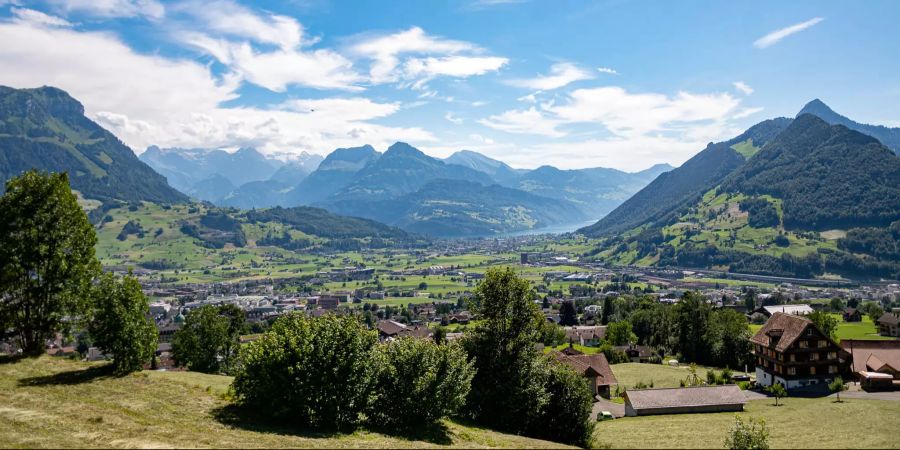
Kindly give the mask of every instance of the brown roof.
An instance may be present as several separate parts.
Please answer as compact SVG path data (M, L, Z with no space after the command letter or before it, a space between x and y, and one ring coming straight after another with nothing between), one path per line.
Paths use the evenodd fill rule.
M750 342L768 347L770 333L776 336L780 333L781 337L775 349L782 352L791 346L797 338L801 336L805 329L809 326L814 326L810 320L804 317L785 313L775 312L768 320L762 328L758 330L756 334L750 338Z
M875 356L876 360L888 365L892 367L896 370L900 371L900 340L843 340L841 343L842 348L851 353L852 357L853 371L857 372L873 370L877 370L881 367L867 367L870 357ZM873 359L872 363L877 363Z
M890 312L886 312L877 320L878 324L882 323L890 325L896 325L900 324L900 316L894 314Z
M585 326L577 327L573 326L564 328L567 339L575 341L583 339L587 340L596 339L602 339L605 337L607 326Z
M377 322L376 326L380 333L384 334L388 336L394 336L398 334L406 328L403 324L389 320L383 320Z
M617 384L617 381L603 353L574 355L567 355L561 352L553 351L549 354L557 361L566 364L575 371L584 376L598 376L600 379L598 385L608 385Z
M740 388L735 385L722 385L720 386L705 386L678 388L644 389L628 389L624 395L627 401L634 409L650 409L701 406L733 404L744 404L747 400Z

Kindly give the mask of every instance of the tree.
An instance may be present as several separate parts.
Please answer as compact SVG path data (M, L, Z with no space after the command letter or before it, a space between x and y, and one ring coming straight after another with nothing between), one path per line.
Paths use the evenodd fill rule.
M842 377L836 377L829 385L829 390L836 393L837 397L837 402L842 402L840 395L841 392L848 390L848 386L843 381Z
M181 329L176 332L172 344L173 355L178 364L186 367L190 370L206 373L230 373L236 365L240 343L240 336L245 320L245 312L233 304L219 306L205 305L189 312Z
M442 344L447 342L447 329L443 326L440 325L435 328L432 336L434 343L438 344Z
M878 318L879 320L884 313L884 309L876 304L872 303L868 308L867 314L872 321L877 324Z
M367 413L367 417L374 424L408 431L434 425L444 418L456 413L465 403L474 373L474 364L467 361L466 353L456 342L440 346L430 341L406 337L376 347L375 354L376 373L374 379L374 399Z
M844 305L843 301L839 298L835 297L830 300L830 307L832 311L838 312L844 309Z
M766 450L769 448L768 439L769 433L764 419L758 419L750 418L745 423L739 416L735 416L735 421L725 441L725 448L733 450Z
M152 359L157 347L158 332L150 316L149 302L136 278L130 274L118 280L113 274L107 273L101 276L93 291L93 309L88 326L88 331L96 346L105 353L113 356L112 364L115 372L121 375L141 369L144 363Z
M779 406L778 400L781 398L787 397L787 392L784 387L784 386L779 383L775 383L765 389L776 399L775 406Z
M541 425L536 436L552 441L572 443L590 449L595 422L590 419L592 408L592 392L585 379L566 366L555 362L548 362L548 377L546 388L551 400L543 411Z
M609 343L615 346L620 346L635 342L638 338L632 330L632 324L628 321L614 322L608 325L605 337Z
M512 269L489 268L485 273L485 277L476 289L473 309L483 320L464 336L463 343L470 360L474 359L476 370L466 407L468 414L477 421L499 429L523 432L538 424L541 410L549 399L545 390L535 347L543 318L533 302L533 292L527 280L518 277Z
M101 268L93 250L97 240L93 227L71 191L66 173L49 174L32 170L6 182L6 192L0 199L0 329L12 329L26 354L37 355L43 353L45 341L64 329L64 318L81 316L88 308L90 284Z
M613 312L613 305L612 298L607 295L604 299L601 314L601 325L607 325L610 317Z
M560 315L559 324L563 326L572 326L578 324L577 313L575 307L574 302L570 300L561 302L559 313Z
M839 320L831 314L820 311L815 311L806 316L811 320L818 330L835 341L837 337L837 328L839 324Z
M263 337L241 348L241 362L232 385L237 403L257 412L315 429L346 429L358 424L362 412L367 408L375 370L373 363L372 350L377 341L377 333L368 330L353 316L328 314L314 319L298 312L280 317Z

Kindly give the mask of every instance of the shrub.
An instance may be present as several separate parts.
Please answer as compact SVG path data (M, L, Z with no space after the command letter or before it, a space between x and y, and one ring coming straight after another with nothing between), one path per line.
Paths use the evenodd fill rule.
M462 407L469 392L474 370L473 363L467 362L466 354L458 344L439 345L429 340L403 338L378 346L375 351L376 371L374 386L374 398L367 416L376 425L395 427L406 430L434 424L446 417L454 414Z
M141 369L143 364L153 358L157 345L158 332L149 316L149 303L136 278L130 275L118 280L113 274L107 273L101 276L99 282L94 289L94 310L88 325L88 331L95 343L104 353L113 355L113 366L116 373L120 375Z
M769 448L768 441L768 432L764 419L759 419L749 418L746 423L737 415L733 426L725 440L725 448L735 450L766 450Z
M549 401L543 409L541 425L536 432L537 437L554 441L574 444L585 447L590 447L595 423L590 420L593 396L586 380L566 366L554 363L550 363L545 389L549 396Z
M311 318L301 314L289 314L277 320L261 338L244 347L241 352L241 364L233 383L236 400L242 405L277 418L288 419L301 425L316 429L345 429L358 424L361 413L366 409L373 379L372 350L377 340L376 333L367 330L353 316L338 316L329 314L318 318Z

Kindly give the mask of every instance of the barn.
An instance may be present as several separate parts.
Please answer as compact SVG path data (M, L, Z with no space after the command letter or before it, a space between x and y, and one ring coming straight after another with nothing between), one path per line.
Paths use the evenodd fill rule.
M679 388L639 389L629 389L623 396L625 400L625 411L627 416L634 416L687 413L742 411L747 400L743 392L735 385L722 385L720 386L703 386Z

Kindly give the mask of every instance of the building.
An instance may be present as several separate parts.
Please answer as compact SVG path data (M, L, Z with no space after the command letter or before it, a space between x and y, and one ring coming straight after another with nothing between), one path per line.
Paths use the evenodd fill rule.
M586 355L576 351L563 351L565 352L553 351L549 354L553 359L560 363L565 364L578 373L589 380L594 395L599 395L605 398L610 398L610 386L618 383L612 371L604 354L600 353Z
M791 314L776 312L756 334L750 338L751 351L756 360L756 379L758 385L767 386L777 383L788 389L798 388L816 384L829 383L836 377L849 371L850 355L829 337L825 335L807 318Z
M747 400L743 392L735 385L721 385L719 386L704 386L677 388L643 389L629 389L624 394L626 416L637 416L667 414L717 412L727 412L742 411Z
M877 321L879 329L879 333L884 336L900 337L900 309L895 309L891 312L883 314Z
M606 331L606 326L572 326L564 328L566 336L568 342L590 347L599 345L600 341L605 337Z
M755 310L754 313L761 313L767 317L771 317L776 313L780 313L805 316L815 311L813 309L809 304L799 304L795 305L776 305L764 306Z
M852 357L852 370L859 380L863 388L867 390L886 390L895 389L900 390L900 340L842 340L841 345Z
M382 320L377 322L376 327L379 332L379 339L383 341L390 340L406 336L418 338L428 338L432 336L432 332L427 326L413 325L407 325L391 320Z
M858 322L862 320L862 315L858 309L854 308L846 308L843 313L843 320L846 322Z
M641 363L648 363L655 355L654 351L648 346L630 344L623 346L615 346L614 348L620 350L627 355L632 362Z

